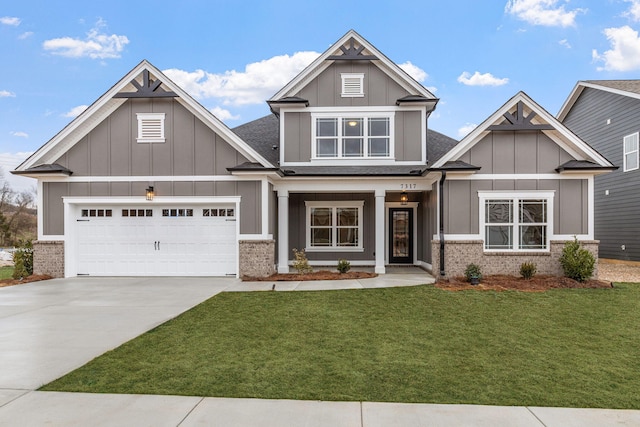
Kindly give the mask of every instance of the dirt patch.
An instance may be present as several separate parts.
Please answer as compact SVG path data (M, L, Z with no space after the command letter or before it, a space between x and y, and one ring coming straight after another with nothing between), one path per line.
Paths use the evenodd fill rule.
M344 273L325 271L316 271L311 273L303 274L292 273L282 274L276 274L266 277L257 278L253 277L243 277L242 281L302 281L325 280L336 280L359 279L378 277L378 274L369 272L351 271Z
M468 290L493 290L498 291L515 290L529 292L542 292L550 289L569 288L613 288L612 282L597 280L589 280L585 282L579 282L570 278L547 275L538 275L528 280L518 277L506 275L491 275L484 277L479 285L472 285L463 277L441 280L434 285L440 288L451 291Z
M47 275L32 275L20 280L12 279L8 279L0 280L0 287L4 287L18 285L37 281L46 280L52 279L52 277Z

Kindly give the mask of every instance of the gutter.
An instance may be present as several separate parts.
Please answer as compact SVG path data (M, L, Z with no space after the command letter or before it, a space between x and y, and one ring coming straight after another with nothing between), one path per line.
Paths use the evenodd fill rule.
M446 179L446 170L441 170L441 178L439 182L439 219L440 217L439 225L440 247L440 274L443 278L445 275L445 252L444 229L444 216L443 218L444 210L444 183Z

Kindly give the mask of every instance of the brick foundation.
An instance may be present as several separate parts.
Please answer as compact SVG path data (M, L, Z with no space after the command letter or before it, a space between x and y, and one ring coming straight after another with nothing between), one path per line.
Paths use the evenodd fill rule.
M266 277L275 273L275 240L239 240L239 271L240 277Z
M483 253L483 241L479 240L459 241L446 241L445 248L445 276L440 276L440 242L435 240L431 242L433 258L432 263L435 278L442 278L462 276L468 264L473 263L479 265L484 275L499 274L505 274L519 276L521 263L532 262L537 265L537 274L554 275L563 276L563 271L559 261L565 241L550 241L550 252L498 253ZM581 241L582 246L589 251L598 259L598 241ZM597 263L596 262L593 278L598 278Z
M33 241L33 273L40 275L48 275L57 278L64 277L64 241Z

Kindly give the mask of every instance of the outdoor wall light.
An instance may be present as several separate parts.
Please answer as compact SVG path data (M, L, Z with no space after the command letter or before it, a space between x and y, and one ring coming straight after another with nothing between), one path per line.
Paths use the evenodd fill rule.
M154 188L153 186L149 186L146 190L146 200L151 201L153 200L154 196Z
M408 203L408 193L405 191L404 190L401 194L400 199L401 205L407 205Z

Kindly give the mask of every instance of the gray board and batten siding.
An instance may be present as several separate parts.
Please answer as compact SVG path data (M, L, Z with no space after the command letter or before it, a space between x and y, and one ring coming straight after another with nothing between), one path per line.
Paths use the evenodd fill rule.
M492 180L445 180L444 193L444 225L446 234L479 234L479 206L478 191L504 190L508 191L531 190L555 190L554 205L554 233L567 235L588 233L588 181L581 179L537 180L490 179ZM518 131L516 132L491 132L464 154L459 160L481 167L477 174L556 174L555 168L573 158L541 131Z
M640 261L640 193L638 189L640 182L640 169L623 172L623 138L640 131L640 100L592 88L585 87L562 123L615 165L619 166L619 169L607 174L596 176L594 188L595 195L594 224L595 239L600 241L599 254L601 258Z
M90 132L55 162L71 170L74 177L91 176L196 176L231 175L227 168L248 161L226 141L184 108L180 103L172 99L134 99L126 102ZM213 181L153 181L157 196L241 196L240 215L240 233L245 234L261 234L261 181ZM44 182L44 235L64 235L64 213L62 197L71 196L96 197L143 196L149 183L147 179L143 182ZM161 112L165 114L165 143L136 143L138 112Z

